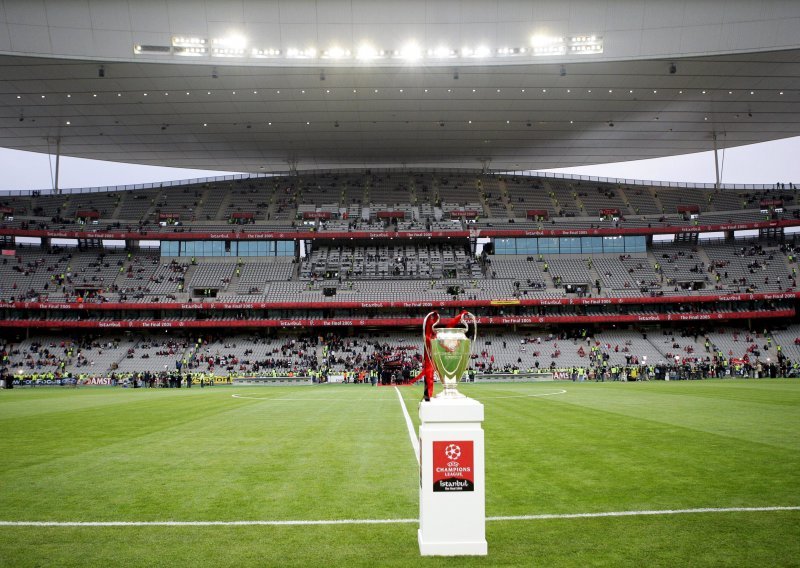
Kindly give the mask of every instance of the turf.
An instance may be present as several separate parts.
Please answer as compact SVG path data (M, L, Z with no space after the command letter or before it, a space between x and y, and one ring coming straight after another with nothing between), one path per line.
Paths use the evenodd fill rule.
M186 390L40 389L0 391L0 521L171 521L413 519L418 516L418 468L395 389L353 385L305 387L215 388ZM488 517L547 514L732 507L800 506L800 382L793 380L728 380L681 383L553 383L461 386L462 391L485 404ZM800 510L567 519L495 520L487 521L488 558L419 558L415 523L356 525L172 527L0 527L0 566L311 566L502 565L619 566L623 565L800 566ZM415 424L420 388L399 389Z

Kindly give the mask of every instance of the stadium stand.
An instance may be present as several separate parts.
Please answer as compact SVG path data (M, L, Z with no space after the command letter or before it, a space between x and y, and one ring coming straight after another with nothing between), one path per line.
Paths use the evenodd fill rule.
M800 226L800 211L794 204L794 186L739 190L645 186L575 179L453 171L372 170L213 180L167 187L5 196L1 202L8 212L0 228L3 250L0 272L0 303L5 373L40 377L45 373L131 377L138 373L192 372L228 378L269 373L298 373L320 379L326 374L347 374L370 380L385 359L394 363L388 380L408 380L420 365L418 327L427 311L468 308L479 316L481 330L471 368L478 373L525 372L587 368L600 378L618 368L678 365L674 373L756 373L759 366L781 363L780 372L793 372L800 353L800 331L795 323L797 254L794 227ZM169 340L147 328L168 329Z

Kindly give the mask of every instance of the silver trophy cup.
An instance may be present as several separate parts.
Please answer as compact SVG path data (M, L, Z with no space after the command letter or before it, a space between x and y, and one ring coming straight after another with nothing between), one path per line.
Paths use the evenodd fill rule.
M443 386L443 390L436 398L461 398L465 396L457 391L457 383L462 377L469 363L473 344L477 334L477 319L472 313L466 312L462 318L461 323L464 327L444 328L437 328L435 323L432 328L435 335L430 344L430 357L437 375ZM472 341L467 337L470 322L473 326L473 334ZM425 321L423 321L423 331L425 328ZM428 314L425 320L432 315Z

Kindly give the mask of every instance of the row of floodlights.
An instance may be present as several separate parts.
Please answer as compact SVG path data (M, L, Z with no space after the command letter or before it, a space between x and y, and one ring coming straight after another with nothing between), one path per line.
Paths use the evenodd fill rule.
M588 43L597 41L598 37L594 35L587 35L583 36L562 37L548 36L533 36L530 42L534 45L548 43L563 43L567 41L574 43ZM207 43L206 38L194 37L175 36L173 39L173 45L203 45ZM212 40L212 43L228 45L235 44L246 44L246 39L242 36L233 35L225 38L219 38Z
M412 61L424 59L439 60L462 58L481 58L527 56L549 56L571 54L597 54L603 52L603 42L602 37L591 35L557 37L535 36L531 38L531 46L491 48L485 45L456 49L446 46L425 49L413 40L401 48L392 50L376 48L369 44L363 44L354 50L336 46L321 50L314 47L305 48L267 49L247 46L247 39L242 36L232 36L208 40L204 38L192 36L173 36L171 50L156 46L134 45L134 52L138 54L146 52L153 53L171 53L184 56L201 56L306 59L320 59L339 60L354 59L362 61L393 59Z

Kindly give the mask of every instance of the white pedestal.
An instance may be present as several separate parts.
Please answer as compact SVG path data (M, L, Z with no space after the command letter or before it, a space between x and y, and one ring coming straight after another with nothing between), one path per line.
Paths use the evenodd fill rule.
M485 492L484 433L481 426L484 416L482 404L470 398L434 399L428 402L423 401L420 406L420 525L418 536L421 556L487 555L488 549L485 533Z

